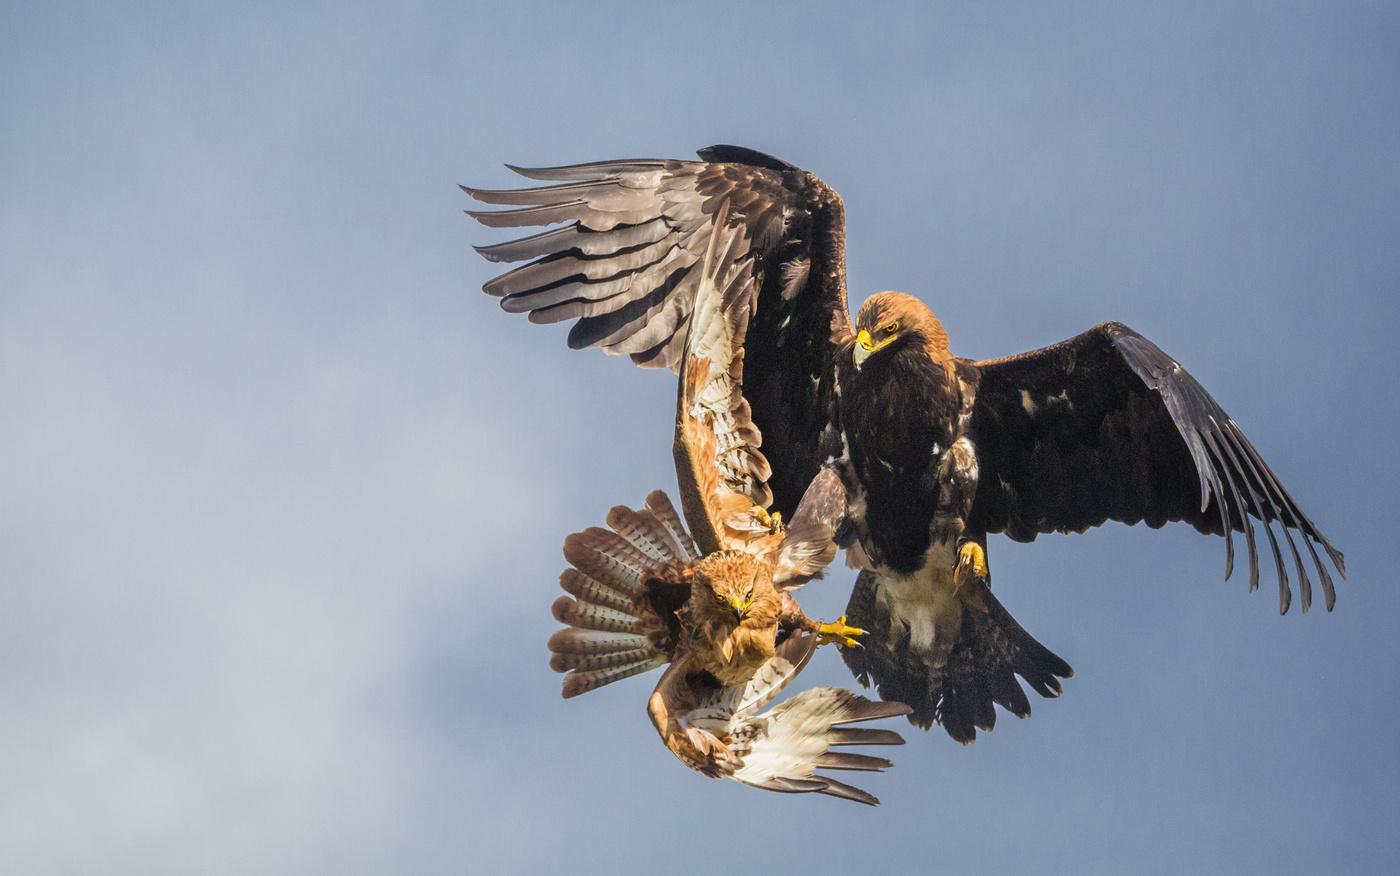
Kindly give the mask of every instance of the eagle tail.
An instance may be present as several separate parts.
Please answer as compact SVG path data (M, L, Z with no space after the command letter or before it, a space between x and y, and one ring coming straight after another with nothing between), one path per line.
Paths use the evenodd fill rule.
M1016 676L1020 677L1044 698L1055 698L1063 692L1059 679L1072 677L1074 671L1067 663L1027 633L990 592L983 587L981 595L982 608L964 604L961 634L950 653L937 711L937 718L952 738L966 744L975 740L977 728L992 731L996 720L995 703L1021 719L1030 716L1031 706Z
M910 640L909 622L893 612L891 604L879 598L880 577L867 570L858 577L846 611L848 623L866 630L865 648L839 648L844 662L863 686L875 685L882 700L904 702L911 706L910 722L925 729L940 723L953 739L966 744L975 740L977 729L993 730L996 719L995 704L1020 717L1030 716L1030 703L1016 675L1044 697L1057 697L1062 691L1059 679L1073 676L1073 668L1027 633L983 584L973 598L962 601L962 616L956 640L919 648Z
M667 664L674 648L674 616L667 617L684 599L684 593L667 592L665 577L654 574L670 564L693 562L697 557L695 547L665 493L654 491L641 511L617 506L606 517L610 529L592 528L569 536L564 543L564 555L573 567L562 572L559 585L570 595L559 597L552 606L554 618L567 626L550 637L551 669L566 674L562 696L569 698Z
M870 793L830 777L814 774L816 769L881 771L892 765L888 759L832 749L837 746L862 745L896 745L905 743L900 734L888 729L848 728L844 725L909 714L909 708L898 702L877 703L842 688L818 687L801 692L768 711L748 720L734 735L744 739L747 749L740 752L744 765L731 776L736 780L755 787L786 793L816 792L877 806L880 801Z

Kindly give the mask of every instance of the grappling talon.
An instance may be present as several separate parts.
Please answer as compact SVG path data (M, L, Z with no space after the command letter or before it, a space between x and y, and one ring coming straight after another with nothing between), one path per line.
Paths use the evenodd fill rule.
M769 528L770 533L777 533L783 530L782 516L780 512L772 512L771 514L764 509L755 507L755 510L758 515L761 522Z
M854 637L864 635L866 631L862 629L846 626L846 616L842 615L837 622L830 624L820 623L817 628L818 638L818 646L834 643L840 644L844 647L863 647Z
M980 544L974 541L966 541L958 549L959 559L955 569L955 577L959 586L967 581L970 577L985 585L989 583L989 569L987 563L985 551Z

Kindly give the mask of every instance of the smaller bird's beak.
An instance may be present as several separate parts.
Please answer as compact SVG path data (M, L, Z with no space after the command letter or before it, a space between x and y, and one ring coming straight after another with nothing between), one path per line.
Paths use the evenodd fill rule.
M875 346L872 338L868 331L862 330L857 334L856 343L853 352L854 365L858 371L866 359L874 352Z
M729 601L731 606L737 618L742 619L751 605L751 600L744 600L738 596L732 596Z

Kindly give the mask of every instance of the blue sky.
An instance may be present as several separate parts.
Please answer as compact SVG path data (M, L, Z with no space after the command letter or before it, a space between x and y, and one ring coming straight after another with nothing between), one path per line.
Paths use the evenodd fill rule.
M857 13L832 4L350 4L10 4L0 16L0 871L50 874L632 872L659 855L679 874L756 861L777 872L1393 872L1400 867L1400 762L1394 748L1400 681L1394 326L1400 325L1400 16L1389 3L896 4ZM979 359L1045 346L1110 318L1130 324L1180 360L1225 406L1349 563L1335 611L1278 616L1272 576L1223 582L1224 544L1181 527L1124 528L989 547L997 595L1026 628L1076 667L1065 694L964 747L909 727L892 771L860 783L884 799L880 809L758 792L691 774L659 745L645 717L646 677L564 703L546 660L563 536L674 482L668 444L672 381L594 352L568 352L562 327L530 327L478 291L494 270L469 249L502 237L469 221L457 184L510 186L503 165L678 156L721 141L757 147L818 173L846 198L852 305L885 288L920 295L947 326L955 353ZM810 615L839 614L854 575L841 569L802 592ZM835 654L821 653L802 682L852 685ZM790 835L775 846L757 824Z

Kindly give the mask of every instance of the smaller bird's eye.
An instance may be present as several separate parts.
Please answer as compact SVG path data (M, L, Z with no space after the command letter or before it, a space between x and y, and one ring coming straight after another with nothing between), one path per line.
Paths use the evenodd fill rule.
M893 334L899 330L899 321L892 321L884 327L883 331L888 334Z

